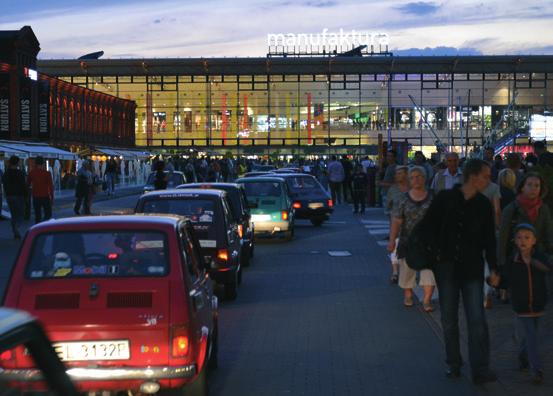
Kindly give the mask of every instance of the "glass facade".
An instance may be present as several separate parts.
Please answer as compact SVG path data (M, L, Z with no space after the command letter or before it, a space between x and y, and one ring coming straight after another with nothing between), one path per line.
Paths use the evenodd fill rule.
M511 128L527 128L531 115L548 113L553 105L553 74L536 73L362 74L271 74L231 75L110 75L63 77L66 81L136 102L136 146L193 147L218 147L277 146L285 148L323 147L364 146L377 144L379 133L385 139L406 141L414 146L435 146L436 139L431 129L446 146L459 146L467 142L480 145L491 132Z

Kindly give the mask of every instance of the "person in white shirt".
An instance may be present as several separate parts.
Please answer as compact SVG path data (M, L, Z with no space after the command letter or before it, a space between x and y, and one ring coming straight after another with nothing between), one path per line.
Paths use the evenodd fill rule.
M454 185L463 183L462 174L461 170L459 168L459 157L457 153L451 152L446 155L446 164L447 168L445 170L436 172L431 188L436 195L439 191L452 189Z

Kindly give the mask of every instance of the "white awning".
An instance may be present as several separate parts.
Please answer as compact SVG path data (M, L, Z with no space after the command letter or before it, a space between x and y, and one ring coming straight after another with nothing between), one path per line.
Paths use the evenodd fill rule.
M106 155L113 157L118 157L122 156L125 157L125 156L115 149L102 147L95 147L94 150Z
M32 158L40 156L44 158L55 158L63 160L75 160L78 158L77 154L64 150L44 144L39 144L22 142L0 141L0 152L5 150L14 151L12 155L16 155L20 156L23 152L26 158Z
M9 157L13 155L15 155L19 157L20 158L24 159L28 158L28 154L22 151L21 151L9 146L7 146L0 144L0 156L3 157Z
M123 157L123 159L127 160L140 159L144 159L149 158L150 154L146 152L134 150L126 149L115 148L101 147L95 147L94 151L95 150L109 156L119 157Z

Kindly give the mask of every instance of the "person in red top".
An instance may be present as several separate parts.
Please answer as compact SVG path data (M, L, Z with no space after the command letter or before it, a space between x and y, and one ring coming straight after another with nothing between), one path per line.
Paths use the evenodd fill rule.
M31 187L32 191L33 206L35 213L35 223L50 219L52 215L52 208L54 191L51 173L45 169L45 160L41 157L37 157L35 160L35 167L30 172L27 178L27 184Z

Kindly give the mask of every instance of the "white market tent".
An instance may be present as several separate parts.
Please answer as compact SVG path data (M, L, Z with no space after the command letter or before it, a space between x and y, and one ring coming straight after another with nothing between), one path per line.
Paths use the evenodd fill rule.
M94 150L102 153L109 156L116 157L122 157L126 160L141 159L148 159L151 155L147 152L137 150L125 149L106 147L95 147Z
M0 141L0 154L3 154L6 158L12 155L16 155L22 158L34 158L40 156L47 158L65 160L74 160L78 159L78 155L69 151L64 150L41 143L22 142L20 141L15 142L13 141Z

